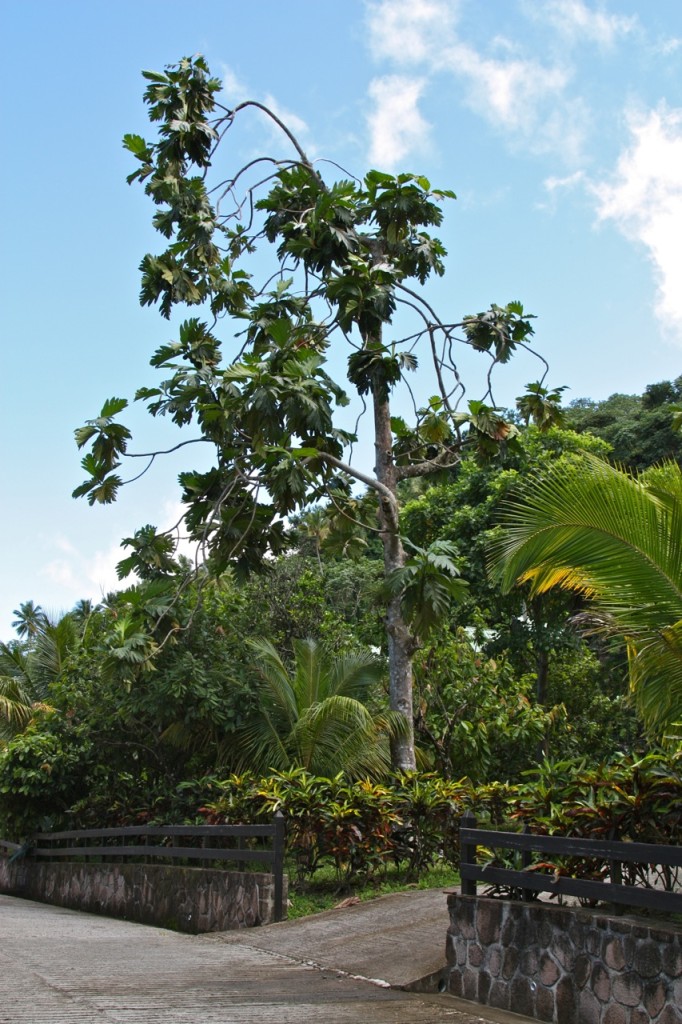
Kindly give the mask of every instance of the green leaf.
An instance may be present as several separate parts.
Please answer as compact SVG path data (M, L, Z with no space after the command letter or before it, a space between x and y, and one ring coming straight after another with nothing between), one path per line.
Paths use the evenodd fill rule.
M391 431L398 437L406 437L411 436L412 432L403 418L399 417L391 417Z
M390 174L376 170L370 170L365 176L365 181L369 183L381 185L395 182L395 178Z
M143 158L148 152L148 147L146 142L141 136L133 134L126 134L123 138L123 147L135 155Z
M100 415L103 418L111 418L128 407L128 400L115 397L110 399L109 399L103 404Z
M83 448L97 432L97 427L90 425L88 425L83 427L77 428L74 432L76 442L79 449Z
M160 84L166 84L170 82L168 76L162 73L145 70L142 73L142 77L149 81Z
M268 326L268 332L277 345L284 347L288 341L291 335L291 330L292 326L289 320L285 319L280 319L271 322Z

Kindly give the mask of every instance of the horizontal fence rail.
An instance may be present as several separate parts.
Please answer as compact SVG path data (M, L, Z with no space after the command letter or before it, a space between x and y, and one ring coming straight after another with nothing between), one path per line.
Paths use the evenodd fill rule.
M284 915L284 885L285 818L278 810L269 824L258 825L152 826L138 826L35 833L24 847L0 838L0 856L12 857L18 855L40 862L58 861L67 859L96 860L102 863L132 861L143 859L147 862L170 860L197 861L204 867L209 862L236 862L238 870L248 863L262 864L270 867L274 882L275 920L280 922ZM253 839L271 840L269 847L256 849L244 844ZM216 845L231 841L236 845Z
M682 868L682 847L639 843L514 833L477 829L475 816L468 814L463 816L460 832L462 895L476 895L478 881L496 886L520 890L522 899L528 900L538 893L573 896L583 900L612 903L673 913L682 913L682 893L646 885L622 884L622 866L629 864L647 867ZM533 864L534 852L559 858L584 858L603 866L611 881L576 878L559 872L571 869L561 864ZM520 855L520 866L510 867L479 863L477 849L480 845L493 850L517 851Z

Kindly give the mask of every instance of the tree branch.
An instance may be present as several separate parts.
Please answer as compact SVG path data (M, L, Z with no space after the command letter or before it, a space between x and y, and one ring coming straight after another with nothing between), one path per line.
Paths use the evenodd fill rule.
M406 479L429 475L431 473L441 470L454 468L461 460L461 453L457 454L453 461L447 461L446 453L444 453L433 460L426 460L404 466L396 466L396 474L399 481Z
M153 460L157 456L171 453L187 445L197 443L210 443L208 437L198 437L181 442L174 446L166 450L159 450L154 452L138 453L125 452L125 458L149 458Z
M326 452L321 451L314 457L324 459L343 472L374 490L390 503L396 514L398 510L398 502L391 490L375 478L365 474L346 463L338 459L334 456Z
M255 100L247 100L233 108L231 112L234 116L239 110L252 106L259 109L274 121L290 141L299 155L302 161L320 181L323 184L321 177L314 168L307 155L294 135L284 122L269 108L265 105Z

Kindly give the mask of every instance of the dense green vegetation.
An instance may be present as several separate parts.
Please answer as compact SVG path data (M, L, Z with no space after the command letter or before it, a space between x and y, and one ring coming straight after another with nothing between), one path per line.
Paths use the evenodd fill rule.
M379 736L387 728L381 562L371 543L358 544L355 560L340 550L333 523L320 507L295 527L298 547L243 582L227 571L220 579L190 577L172 600L143 580L93 607L83 603L53 623L29 601L17 611L17 639L2 647L3 750L0 754L0 815L3 831L23 835L41 823L87 825L194 819L208 797L197 780L253 771L306 769L331 778L347 764L347 779L369 777L379 784L388 777L387 751ZM627 654L591 630L585 597L571 592L531 594L527 585L505 592L486 571L487 551L501 536L499 516L511 494L526 493L544 471L585 474L585 467L608 450L601 441L555 427L544 435L531 427L522 432L514 450L490 463L470 454L449 478L406 499L403 514L420 547L447 541L462 579L468 583L467 597L427 634L415 657L415 730L420 768L451 784L465 778L471 786L519 783L538 760L579 758L592 767L622 755L655 750L655 735L647 735L629 696ZM345 762L343 736L354 736Z
M493 377L515 354L532 355L533 318L517 300L469 315L436 314L422 290L430 276L445 273L445 248L429 231L443 223L443 205L456 197L450 190L435 189L424 176L370 171L363 177L337 177L334 161L311 161L289 128L261 102L245 100L229 111L219 103L220 83L200 56L184 59L162 72L145 72L145 101L154 133L151 140L128 134L123 143L136 163L127 181L145 185L165 251L143 257L140 303L157 307L164 319L198 306L200 314L180 323L177 338L159 347L149 362L166 378L135 393L153 417L167 416L185 433L174 449L191 458L197 444L210 469L190 467L180 474L185 528L200 550L203 571L218 577L229 568L243 576L291 547L290 521L319 502L335 510L347 553L356 543L352 526L362 524L380 554L383 585L380 592L390 711L404 720L389 736L392 765L401 771L415 768L413 659L416 650L465 592L451 544L442 540L421 548L405 533L400 511L411 486L454 469L467 451L488 459L513 442L518 428L493 402ZM130 431L120 419L128 400L113 397L76 434L86 478L73 494L92 503L112 503L124 484L119 467L132 453ZM146 598L158 603L163 588L177 588L176 535L147 525L126 541L132 552L120 565L122 577L134 571L150 585ZM558 420L561 390L545 387L546 361L538 360L545 372L517 399L518 415L545 430ZM234 167L233 128L255 115L268 118L278 147ZM149 664L157 649L139 636L139 604L120 626L126 660ZM464 346L480 354L480 398L468 400L454 353ZM148 470L167 450L148 453ZM409 380L418 368L420 400ZM373 451L373 468L364 465L366 451ZM352 418L341 411L353 404Z
M642 470L665 460L682 460L682 436L675 426L674 414L679 412L679 405L682 400L682 376L673 381L664 381L648 385L642 395L613 394L608 399L598 402L587 399L579 399L571 403L565 413L566 424L579 433L587 431L609 443L614 462L629 469Z
M29 600L17 611L17 639L2 647L2 749L0 753L0 832L17 839L40 827L266 820L279 808L288 816L288 859L295 915L334 905L348 893L375 894L408 885L450 885L456 880L459 818L469 808L485 826L516 828L522 820L540 831L680 843L682 795L680 728L668 728L664 749L644 728L641 705L630 701L628 658L609 637L595 634L585 594L565 591L532 594L529 583L506 592L485 569L490 550L504 537L503 519L511 496L543 493L538 482L557 474L586 481L588 468L609 455L604 441L555 427L543 435L532 427L522 430L517 445L493 462L468 455L447 479L406 496L403 513L420 548L444 542L468 588L466 598L428 632L415 656L415 733L420 771L395 776L388 761L386 697L381 558L369 537L355 529L355 558L348 557L348 536L320 506L296 524L296 547L244 581L227 572L219 579L189 576L171 601L143 580L94 607L84 602L53 623ZM598 873L594 863L562 863L561 871ZM643 477L642 489L662 480L656 469Z
M456 868L458 822L467 808L492 825L529 820L540 829L679 843L682 628L680 434L681 379L649 385L644 394L560 407L560 393L532 383L511 414L477 401L461 413L443 381L449 358L435 358L436 396L408 423L390 414L389 396L416 366L416 341L449 350L459 330L465 343L502 365L533 332L519 302L437 328L406 281L442 272L443 247L422 229L440 222L440 193L422 178L371 173L362 181L325 183L294 140L296 158L277 164L256 204L264 218L257 231L216 213L204 179L214 158L216 84L201 61L185 61L166 76L149 75L148 105L162 132L156 143L126 137L157 210L155 225L173 244L159 257L144 257L142 300L169 315L176 303L203 305L237 327L239 355L224 365L214 329L193 318L151 360L169 379L138 394L154 415L167 414L216 450L213 470L181 474L188 530L207 557L196 565L177 557L174 538L146 525L125 541L119 578L134 581L95 607L85 601L53 621L29 599L16 612L17 639L0 646L0 832L19 839L40 827L263 819L282 808L289 819L289 854L300 886L324 871L339 885L417 879L444 862ZM130 433L116 420L126 401L113 399L77 435L87 479L76 493L104 503L114 499ZM352 344L346 383L371 404L377 465L374 477L344 461L354 436L334 426L335 406L347 404L344 390L329 377L325 357L337 333ZM274 291L257 289L239 262L266 239L278 245ZM417 333L389 345L383 335L399 303L422 310ZM216 114L224 132L236 114ZM302 269L304 285L283 274Z

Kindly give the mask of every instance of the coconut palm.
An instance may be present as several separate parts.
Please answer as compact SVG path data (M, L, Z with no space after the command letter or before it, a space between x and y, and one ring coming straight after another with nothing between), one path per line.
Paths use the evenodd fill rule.
M289 670L269 641L261 640L251 642L261 682L257 692L257 709L238 740L242 763L255 770L282 770L299 765L323 777L344 770L353 775L371 774L386 771L390 762L388 740L405 728L403 716L392 712L374 714L365 706L372 689L385 673L385 666L374 656L362 653L333 658L318 642L309 639L294 641L294 667Z
M32 600L30 600L19 605L19 609L14 609L13 614L18 617L12 622L12 626L21 638L32 638L44 624L47 618L40 605L36 605Z
M631 688L643 721L652 732L662 738L673 723L682 719L682 471L674 461L651 469L637 478L589 455L578 464L558 466L547 475L532 477L524 483L523 493L508 505L503 522L504 530L493 549L492 568L507 591L517 582L530 582L533 593L542 593L555 586L581 592L591 603L597 628L621 639L627 647Z
M27 645L0 643L0 742L5 741L25 729L38 710L51 710L48 700L50 684L57 679L64 669L70 656L76 650L80 637L77 621L71 614L64 615L57 622L51 622L42 612L32 628Z
M38 681L31 678L28 655L17 645L0 643L0 746L15 735L25 729L38 709L47 707L44 701L46 694L44 688Z

